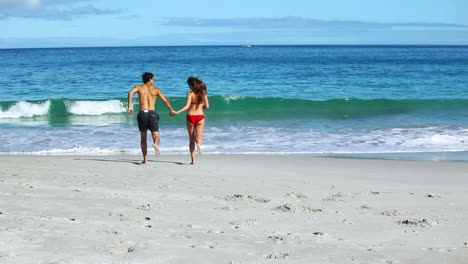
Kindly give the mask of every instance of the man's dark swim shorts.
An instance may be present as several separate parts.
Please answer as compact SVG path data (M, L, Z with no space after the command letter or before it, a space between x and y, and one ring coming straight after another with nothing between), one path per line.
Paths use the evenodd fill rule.
M158 123L159 119L159 115L153 110L144 110L146 111L141 111L139 112L137 117L138 123L138 125L140 132L145 132L149 129L152 132L158 132L159 130L159 125Z

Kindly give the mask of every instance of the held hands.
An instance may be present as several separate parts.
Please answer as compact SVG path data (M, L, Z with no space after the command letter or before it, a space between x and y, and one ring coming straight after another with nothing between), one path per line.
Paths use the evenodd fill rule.
M171 110L169 113L171 117L175 116L177 113L175 111Z

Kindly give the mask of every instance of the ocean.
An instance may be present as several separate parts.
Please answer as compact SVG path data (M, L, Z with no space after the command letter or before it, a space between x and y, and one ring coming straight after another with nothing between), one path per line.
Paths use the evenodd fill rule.
M207 84L211 108L205 112L204 153L209 154L265 154L439 160L468 161L468 46L188 46L174 47L53 48L47 49L0 49L0 155L60 155L140 154L139 139L136 116L126 113L127 92L135 85L141 83L142 72L154 72L156 84L169 99L176 110L184 105L187 90L186 79L190 76L200 77ZM167 108L159 101L156 108L160 116L161 154L188 154L188 138L185 126L185 114L170 118ZM138 111L138 98L134 96L134 108Z

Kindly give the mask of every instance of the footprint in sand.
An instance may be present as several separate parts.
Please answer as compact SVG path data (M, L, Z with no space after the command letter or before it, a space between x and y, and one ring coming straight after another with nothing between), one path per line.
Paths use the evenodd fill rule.
M16 254L12 252L4 252L0 251L0 259L3 259L8 261L9 260L14 260L16 258Z
M334 194L329 197L322 199L323 201L330 202L345 202L345 198L347 198L350 196L345 194L344 194L340 192L335 194Z
M118 231L112 230L102 230L98 232L102 232L110 235L118 235L119 233Z
M384 210L386 211L382 211L381 214L381 215L386 216L399 216L400 214L401 213L397 210Z
M195 248L211 248L211 249L215 248L213 244L214 243L208 242L202 242L200 243L187 245L190 247Z
M138 204L136 205L136 209L146 211L154 211L158 209L158 207L154 205L152 205L148 203L149 204Z
M256 196L237 194L233 194L235 195L226 196L224 199L227 201L252 201L262 203L267 203L271 200L267 198L256 197Z
M181 233L176 232L176 233L171 234L171 237L180 238L187 238L189 239L193 237L187 234Z
M132 253L136 251L142 251L140 250L147 248L141 244L131 241L117 241L112 243L103 245L95 246L93 250L99 253L105 253L113 255L123 255Z
M238 208L230 206L225 206L223 207L215 208L213 209L220 210L224 210L229 211L238 210Z
M285 196L285 197L298 198L309 198L305 195L300 193L292 192L291 193L287 193Z
M318 208L313 208L310 206L299 206L287 203L273 208L272 210L283 212L289 212L293 213L300 212L322 212L322 210Z
M343 220L338 220L337 223L339 223L348 225L352 225L353 223L347 219L341 219Z
M270 254L265 258L270 259L279 259L283 260L289 257L290 255L289 253L285 253L281 252L279 253L274 253Z
M244 226L251 225L255 224L257 220L255 219L244 219L246 220L241 220L229 222L229 224L233 225L235 229L237 229L241 227L239 226Z
M431 251L446 252L451 252L455 250L457 250L457 248L423 248L421 249L425 251L427 250Z
M401 220L397 221L397 225L398 224L406 226L425 227L436 225L439 224L436 222L430 221L426 219L419 220L417 219L404 219L406 220Z
M270 235L266 238L269 240L271 240L277 243L281 243L285 241L295 239L299 239L300 237L295 235L291 233L286 233L288 234L278 234Z
M129 219L128 217L124 216L124 214L117 212L112 211L108 213L108 216L113 217L118 217L120 221L125 221Z
M330 202L346 202L346 199L349 199L354 198L359 195L366 195L364 196L371 195L377 195L382 194L382 192L376 191L370 191L368 192L347 193L341 193L341 192L334 194L329 197L322 199L323 201Z

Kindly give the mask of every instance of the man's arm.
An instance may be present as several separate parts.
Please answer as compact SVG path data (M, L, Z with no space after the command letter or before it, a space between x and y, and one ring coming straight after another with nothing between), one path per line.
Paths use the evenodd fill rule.
M133 114L134 112L132 105L132 100L133 96L137 91L138 93L138 88L137 86L133 86L135 87L129 91L128 94L127 103L128 101L128 113Z
M174 110L169 101L164 95L160 89L158 89L158 95L166 106L170 111L170 112L174 112Z

